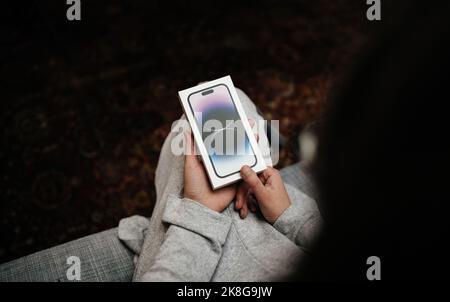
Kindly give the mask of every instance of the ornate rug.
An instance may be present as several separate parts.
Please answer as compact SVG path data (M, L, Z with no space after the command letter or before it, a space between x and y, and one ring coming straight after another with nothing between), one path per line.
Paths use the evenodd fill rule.
M65 5L36 2L28 7L10 7L8 25L1 33L5 40L1 48L1 108L0 193L2 197L0 216L0 263L49 247L116 226L121 218L135 214L150 216L155 198L154 173L162 142L170 129L171 123L182 114L176 91L210 79L231 75L236 86L243 89L257 105L266 118L280 120L280 131L289 143L282 151L279 168L296 162L295 143L298 133L304 125L319 118L326 105L330 89L352 60L352 56L365 41L367 29L364 7L351 1L267 1L215 4L211 1L128 1L96 1L82 6L82 21L69 23L65 18Z

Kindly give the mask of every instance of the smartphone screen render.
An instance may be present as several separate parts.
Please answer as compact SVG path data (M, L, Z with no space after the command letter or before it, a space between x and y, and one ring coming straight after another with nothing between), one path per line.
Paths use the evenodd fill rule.
M252 167L256 165L257 159L242 124L233 99L227 86L223 84L219 84L190 94L188 98L188 102L202 136L203 141L209 156L216 175L222 178L238 172L244 164ZM217 125L217 127L211 127L211 125Z

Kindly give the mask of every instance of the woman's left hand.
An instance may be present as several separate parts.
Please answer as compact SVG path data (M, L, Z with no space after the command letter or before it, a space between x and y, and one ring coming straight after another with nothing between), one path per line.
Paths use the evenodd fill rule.
M195 153L194 142L193 137L191 132L185 133L186 149L184 172L184 197L194 200L215 211L220 212L227 208L234 198L236 193L236 184L212 191L208 178L202 163L198 159Z

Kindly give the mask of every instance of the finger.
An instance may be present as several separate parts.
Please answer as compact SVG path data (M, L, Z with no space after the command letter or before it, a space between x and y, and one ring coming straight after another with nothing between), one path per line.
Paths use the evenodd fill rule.
M184 147L185 155L191 155L192 153L193 148L192 139L192 132L191 132L188 130L187 130L183 132L184 136Z
M185 141L185 165L194 165L198 164L198 160L194 152L194 144L192 134L193 133L189 131L185 131L184 133Z
M245 219L247 217L248 213L248 203L246 202L244 203L243 204L242 209L240 211L240 217L241 219Z
M250 189L249 191L249 195L247 199L248 199L248 203L250 211L255 212L258 210L259 206L257 200L256 200L254 195L252 191Z
M265 185L267 180L263 175L261 172L258 176L258 177L263 185Z
M238 190L236 194L236 198L235 207L238 211L239 210L241 209L246 197L248 190L248 186L244 183L242 183L238 188Z
M240 211L240 216L243 220L244 219L247 217L249 208L249 203L250 189L248 189L244 197L244 202Z
M242 178L258 199L263 197L265 190L264 186L261 182L257 175L251 168L246 165L244 165L241 169L240 173Z
M265 180L265 184L272 184L273 182L277 182L281 181L281 177L277 169L271 167L267 167L261 174L262 176Z

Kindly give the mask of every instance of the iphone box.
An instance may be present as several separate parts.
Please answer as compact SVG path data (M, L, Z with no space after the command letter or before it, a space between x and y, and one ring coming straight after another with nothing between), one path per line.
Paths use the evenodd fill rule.
M192 130L197 149L200 154L212 187L214 190L228 185L241 179L240 170L242 166L249 165L257 174L267 168L256 140L230 76L226 76L209 82L202 83L194 87L179 91L179 97L184 111Z

